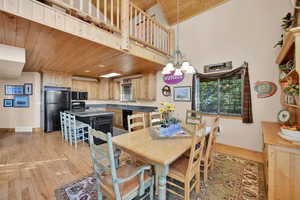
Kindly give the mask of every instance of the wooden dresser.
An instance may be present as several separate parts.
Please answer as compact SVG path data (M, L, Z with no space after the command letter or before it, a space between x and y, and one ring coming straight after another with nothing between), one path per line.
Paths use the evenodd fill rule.
M264 145L265 174L268 194L268 200L300 200L300 144L290 142L281 138L278 134L280 130L280 124L273 122L262 122L262 130Z

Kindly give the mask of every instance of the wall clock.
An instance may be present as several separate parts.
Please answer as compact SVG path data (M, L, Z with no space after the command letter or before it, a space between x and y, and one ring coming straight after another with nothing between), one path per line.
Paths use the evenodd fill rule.
M162 89L162 94L167 97L170 96L171 96L171 88L169 86L165 85Z
M257 97L260 98L265 98L273 96L276 92L277 91L277 87L275 83L266 81L260 81L256 82L255 86L255 90L257 93Z
M287 110L280 110L277 116L278 120L281 124L285 124L289 123L289 122L291 119L291 113Z

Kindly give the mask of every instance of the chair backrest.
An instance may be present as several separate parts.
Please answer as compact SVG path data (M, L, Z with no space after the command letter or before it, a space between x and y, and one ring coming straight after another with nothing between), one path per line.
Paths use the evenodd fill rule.
M64 112L60 112L60 119L61 131L63 134L65 130L64 129L65 123L64 125L65 121L65 113Z
M187 110L186 113L186 124L198 124L202 123L202 114L200 112L193 110Z
M95 143L95 137L96 139L100 139L106 141L107 141L107 135L104 133L100 131L97 131L93 129L89 128L89 142L92 160L94 169L98 177L101 177L102 175L106 175L111 173L111 168L109 158L107 149L101 148L97 145Z
M214 153L216 141L217 135L217 133L219 129L219 117L218 117L214 119L213 125L210 132L208 141L207 142L206 151L205 155L206 159L207 159L211 160L212 156L213 151Z
M76 119L75 115L69 114L69 123L70 131L76 131Z
M162 114L159 112L150 112L150 127L157 125L159 125L162 121Z
M203 155L203 151L205 147L205 138L204 134L196 134L200 131L205 131L205 124L202 123L197 125L196 130L193 135L190 153L189 160L189 162L186 176L192 177L193 176L197 173L199 172L200 168L199 168L201 160Z
M145 127L145 119L144 114L136 114L128 116L128 131L131 132L132 132L133 128L135 130L140 129L144 129Z

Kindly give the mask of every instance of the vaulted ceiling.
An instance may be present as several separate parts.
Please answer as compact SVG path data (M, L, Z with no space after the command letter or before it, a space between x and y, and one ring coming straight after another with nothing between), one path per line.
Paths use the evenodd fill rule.
M230 0L179 0L180 10L180 15L179 20L180 22L186 20L191 17L195 16L210 9L214 8L225 3L229 1ZM134 3L144 10L146 10L150 8L157 3L159 4L167 21L170 25L172 25L176 24L177 20L177 0L132 0Z

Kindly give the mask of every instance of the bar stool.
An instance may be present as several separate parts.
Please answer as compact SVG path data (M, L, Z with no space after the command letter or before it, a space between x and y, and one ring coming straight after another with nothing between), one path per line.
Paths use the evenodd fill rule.
M77 143L79 142L83 142L88 140L89 125L79 121L77 121L75 115L69 114L69 141L71 145L75 144L75 148L77 148Z

